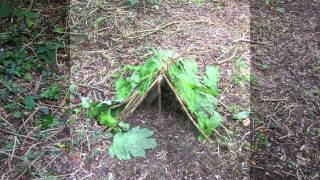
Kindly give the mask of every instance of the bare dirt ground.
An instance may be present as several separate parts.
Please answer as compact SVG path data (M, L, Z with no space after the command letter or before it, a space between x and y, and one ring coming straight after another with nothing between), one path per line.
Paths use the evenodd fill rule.
M266 137L268 145L257 149L252 161L253 176L263 179L319 179L319 144L319 127L320 123L319 94L320 81L319 66L319 35L320 13L319 9L320 5L319 1L289 1L269 8L263 5L262 2L255 2L251 4L251 10L252 14L251 23L251 36L253 40L262 41L269 41L273 44L267 48L257 45L252 45L252 63L255 62L252 70L259 78L260 85L251 90L251 100L255 114L255 128L260 128L256 133L256 142L264 141L262 137ZM285 13L277 13L275 10L277 6L285 9ZM268 68L264 69L258 64L267 64Z

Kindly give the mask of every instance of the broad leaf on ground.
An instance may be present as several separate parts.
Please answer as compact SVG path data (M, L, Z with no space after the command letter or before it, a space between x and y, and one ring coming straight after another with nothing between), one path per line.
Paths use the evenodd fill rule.
M241 112L240 112L233 115L233 119L240 120L244 119L249 117L250 113L251 112L245 111Z
M121 160L127 160L131 158L131 156L136 157L145 157L145 150L154 148L158 145L157 144L154 138L150 138L153 134L154 132L148 129L144 128L140 128L140 126L137 126L137 127L130 129L128 132L124 133L119 132L114 136L113 143L109 149L109 153L111 157L116 157Z
M34 100L33 96L25 96L24 99L25 108L29 110L32 110L35 106Z

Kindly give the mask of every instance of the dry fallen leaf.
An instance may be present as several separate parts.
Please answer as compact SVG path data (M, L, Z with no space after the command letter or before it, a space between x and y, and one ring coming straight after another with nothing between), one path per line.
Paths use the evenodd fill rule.
M209 26L214 25L214 23L211 19L208 23Z
M243 126L249 126L251 121L250 120L249 118L245 118L243 121Z

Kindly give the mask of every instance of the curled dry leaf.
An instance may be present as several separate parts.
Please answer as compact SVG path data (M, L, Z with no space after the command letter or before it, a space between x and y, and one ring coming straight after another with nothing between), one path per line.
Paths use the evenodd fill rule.
M245 118L243 121L243 126L249 126L251 121L250 120L249 118Z

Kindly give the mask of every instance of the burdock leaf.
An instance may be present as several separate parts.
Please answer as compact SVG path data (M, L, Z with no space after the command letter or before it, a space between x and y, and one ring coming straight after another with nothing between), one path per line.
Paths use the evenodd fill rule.
M220 77L219 76L219 71L218 67L212 66L207 66L206 69L206 75L203 79L203 81L204 85L208 87L208 93L213 94L211 95L217 96L219 92L217 87L217 83L218 83Z
M131 159L131 156L136 157L145 157L145 150L154 148L158 145L157 144L154 138L150 138L153 134L154 132L148 129L144 128L140 128L140 126L131 129L127 132L126 133L118 132L114 137L113 142L110 148L109 149L109 153L111 157L116 157L121 160L126 160Z

